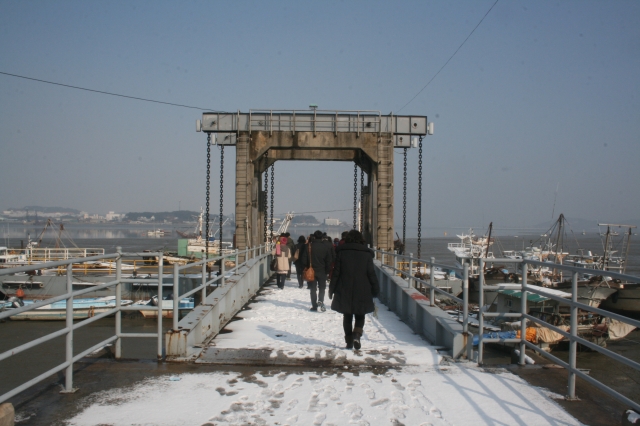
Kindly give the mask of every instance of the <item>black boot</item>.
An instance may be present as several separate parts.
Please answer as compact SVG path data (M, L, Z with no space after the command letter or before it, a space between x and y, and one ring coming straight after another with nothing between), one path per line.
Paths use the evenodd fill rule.
M357 350L361 349L361 344L360 340L363 333L363 329L358 327L357 327L353 329L353 336L352 334L353 342L353 347Z
M354 338L353 340L353 335L345 335L346 349L353 349L353 344Z

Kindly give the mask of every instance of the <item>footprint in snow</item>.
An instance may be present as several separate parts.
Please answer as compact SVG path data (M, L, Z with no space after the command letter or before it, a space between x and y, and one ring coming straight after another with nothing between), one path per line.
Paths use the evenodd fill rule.
M349 403L342 412L348 416L352 421L359 420L363 416L361 407L354 403Z
M326 418L326 414L322 413L318 413L315 417L313 425L322 425L324 421Z
M287 411L290 411L296 407L298 403L298 401L297 399L293 399L287 403ZM297 414L296 417L295 415L296 419L297 419Z
M375 393L372 388L368 385L366 384L362 384L361 387L363 388L369 399L375 399Z
M285 389L287 390L291 390L299 387L303 385L304 379L302 378L297 378L290 386Z
M389 401L389 399L387 398L382 398L372 402L370 406L375 407L387 404Z

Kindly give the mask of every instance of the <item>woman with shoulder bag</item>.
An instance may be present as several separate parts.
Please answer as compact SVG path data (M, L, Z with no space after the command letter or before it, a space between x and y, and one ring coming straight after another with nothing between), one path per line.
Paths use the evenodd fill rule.
M332 310L343 313L343 327L345 335L346 349L360 349L366 314L374 311L375 307L373 298L378 296L380 289L373 263L373 252L366 247L363 236L359 231L350 230L345 240L345 244L341 245L336 249L337 255L329 289L329 298L333 300L331 306ZM352 323L355 316L355 324Z
M303 276L304 265L302 264L301 253L306 250L306 238L301 235L297 241L293 264L295 265L296 270L296 274L299 288L303 288L304 283Z
M289 260L291 256L291 252L287 245L287 237L281 236L278 240L274 249L273 249L271 254L274 255L277 262L276 270L277 284L280 289L284 288L286 277L289 271Z

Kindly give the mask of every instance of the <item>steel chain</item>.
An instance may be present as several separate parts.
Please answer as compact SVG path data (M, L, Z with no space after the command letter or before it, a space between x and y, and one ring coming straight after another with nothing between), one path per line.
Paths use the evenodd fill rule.
M423 146L422 143L424 137L420 136L419 141L419 165L418 188L418 237L417 248L418 260L421 255L421 229L422 195L422 164L423 166L422 153Z
M219 224L220 228L219 242L220 254L222 249L223 225L223 193L224 171L224 145L221 145L220 148L220 203L220 211Z
M363 201L364 179L364 171L365 170L361 169L360 174L360 213L359 217L360 227L360 231L362 232L364 227L363 220Z
M265 243L267 242L268 224L268 166L267 168L268 162L268 150L264 154L264 196L263 201L264 223L264 239Z
M406 215L407 193L407 152L408 148L404 148L404 158L403 181L403 235L402 233L403 252L406 247Z
M205 258L208 258L209 236L209 229L210 207L210 175L211 153L211 133L207 133L207 155L206 178L206 206L205 229Z
M271 173L270 192L271 190L270 199L270 228L271 238L273 238L274 234L273 235L274 217L274 171L275 161L271 166Z
M353 206L353 229L355 230L357 226L357 170L358 166L354 162L354 185Z

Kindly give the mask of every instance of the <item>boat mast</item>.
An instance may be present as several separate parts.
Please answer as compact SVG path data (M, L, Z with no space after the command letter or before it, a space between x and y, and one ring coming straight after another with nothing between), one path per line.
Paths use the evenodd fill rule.
M611 226L607 225L607 229L605 241L605 245L603 259L603 270L608 270L608 251L609 247L610 231L610 227Z
M561 248L560 251L560 259L558 256L558 250L560 246L561 237L563 232L563 229L564 215L562 214L561 213L558 219L558 227L557 232L558 232L556 240L555 253L555 259L556 263L561 264L562 264L562 254L563 250ZM562 282L562 269L560 272L560 279ZM554 276L556 272L554 268Z
M630 245L630 240L632 233L631 227L629 227L625 252L625 256L623 262L623 268L622 272L623 274L626 273L626 269L628 256Z
M485 259L487 259L488 258L490 243L492 231L492 222L490 222L488 236L487 243L487 247L485 253ZM483 272L485 271L487 266L486 261L484 264Z
M611 242L610 239L611 232L610 231L610 227L613 226L628 228L629 230L628 232L624 258L622 260L622 266L618 269L625 273L629 250L630 248L630 238L632 234L632 230L637 227L633 225L611 224L600 224L599 222L598 226L607 226L607 230L604 250L603 263L602 269L607 269L609 259L611 250L610 249Z

